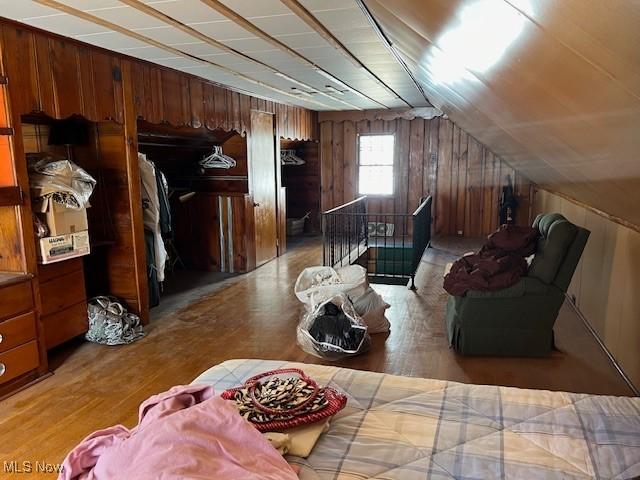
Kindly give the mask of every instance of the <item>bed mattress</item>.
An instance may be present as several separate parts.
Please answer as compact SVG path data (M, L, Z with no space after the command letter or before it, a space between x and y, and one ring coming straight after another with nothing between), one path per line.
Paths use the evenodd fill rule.
M348 396L347 407L332 419L329 431L323 435L308 458L288 457L289 462L302 466L301 480L330 479L397 479L401 480L450 479L628 479L640 476L640 399L477 385L359 371L335 367L276 361L250 360L232 360L212 367L193 382L213 385L218 393L264 371L286 367L299 367L320 383L339 389Z

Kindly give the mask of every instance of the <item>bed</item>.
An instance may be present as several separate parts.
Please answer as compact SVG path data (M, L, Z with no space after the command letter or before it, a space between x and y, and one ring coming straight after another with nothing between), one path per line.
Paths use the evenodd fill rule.
M348 394L347 407L332 419L329 431L323 435L308 458L288 457L289 462L303 467L299 478L305 480L328 479L398 479L402 480L433 479L586 479L591 478L626 479L640 476L640 399L465 384L437 380L405 377L325 366L276 361L250 360L232 360L213 367L198 377L194 382L213 385L217 393L240 384L250 376L272 369L295 366L302 369L322 384L330 385Z

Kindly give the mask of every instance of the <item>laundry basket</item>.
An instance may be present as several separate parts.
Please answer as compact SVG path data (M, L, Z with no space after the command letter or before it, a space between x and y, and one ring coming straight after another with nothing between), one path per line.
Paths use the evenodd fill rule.
M291 218L287 218L287 236L297 236L301 235L304 231L304 227L305 225L306 219L310 217L310 211L306 215L299 219Z

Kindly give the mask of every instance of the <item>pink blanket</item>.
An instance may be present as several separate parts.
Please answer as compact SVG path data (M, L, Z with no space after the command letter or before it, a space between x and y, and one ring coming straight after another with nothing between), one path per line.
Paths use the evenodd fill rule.
M92 433L66 456L59 479L107 480L124 479L223 479L246 480L255 479L276 480L297 480L297 476L283 458L256 429L239 415L233 404L213 395L213 388L201 385L176 386L168 391L150 398L140 406L138 426L130 430L120 425Z

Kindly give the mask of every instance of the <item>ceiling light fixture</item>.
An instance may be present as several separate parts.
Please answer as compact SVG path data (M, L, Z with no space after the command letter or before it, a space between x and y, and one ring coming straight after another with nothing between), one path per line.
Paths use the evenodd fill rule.
M319 74L328 79L334 83L344 88L349 90L353 90L353 89L333 75L326 71L321 69L315 69L315 72Z
M340 90L339 90L331 85L326 85L325 88L330 92L334 94L341 95L341 96L344 95L344 92Z
M313 97L312 93L316 93L314 92L308 92L295 87L292 87L291 89L295 95L301 95L307 97Z
M372 101L368 96L353 88L343 82L335 77L331 74L325 71L320 69L314 70L319 74L330 80L334 83L340 86L345 90L350 92L368 101ZM343 93L345 92L340 92Z
M297 80L282 72L276 71L274 71L273 74L286 80L290 82L305 88L307 88L310 86L307 84Z
M335 101L339 102L352 108L358 110L362 110L362 107L356 105L339 98L336 98L328 93L316 90L313 86L297 80L282 72L272 72L277 76L302 87L306 89L312 93L317 93L323 96L331 99ZM330 85L326 85L328 91L329 90L332 94L342 96L344 95L344 92ZM292 87L295 93L303 92L302 90ZM304 93L299 93L303 95L308 92L304 91Z

